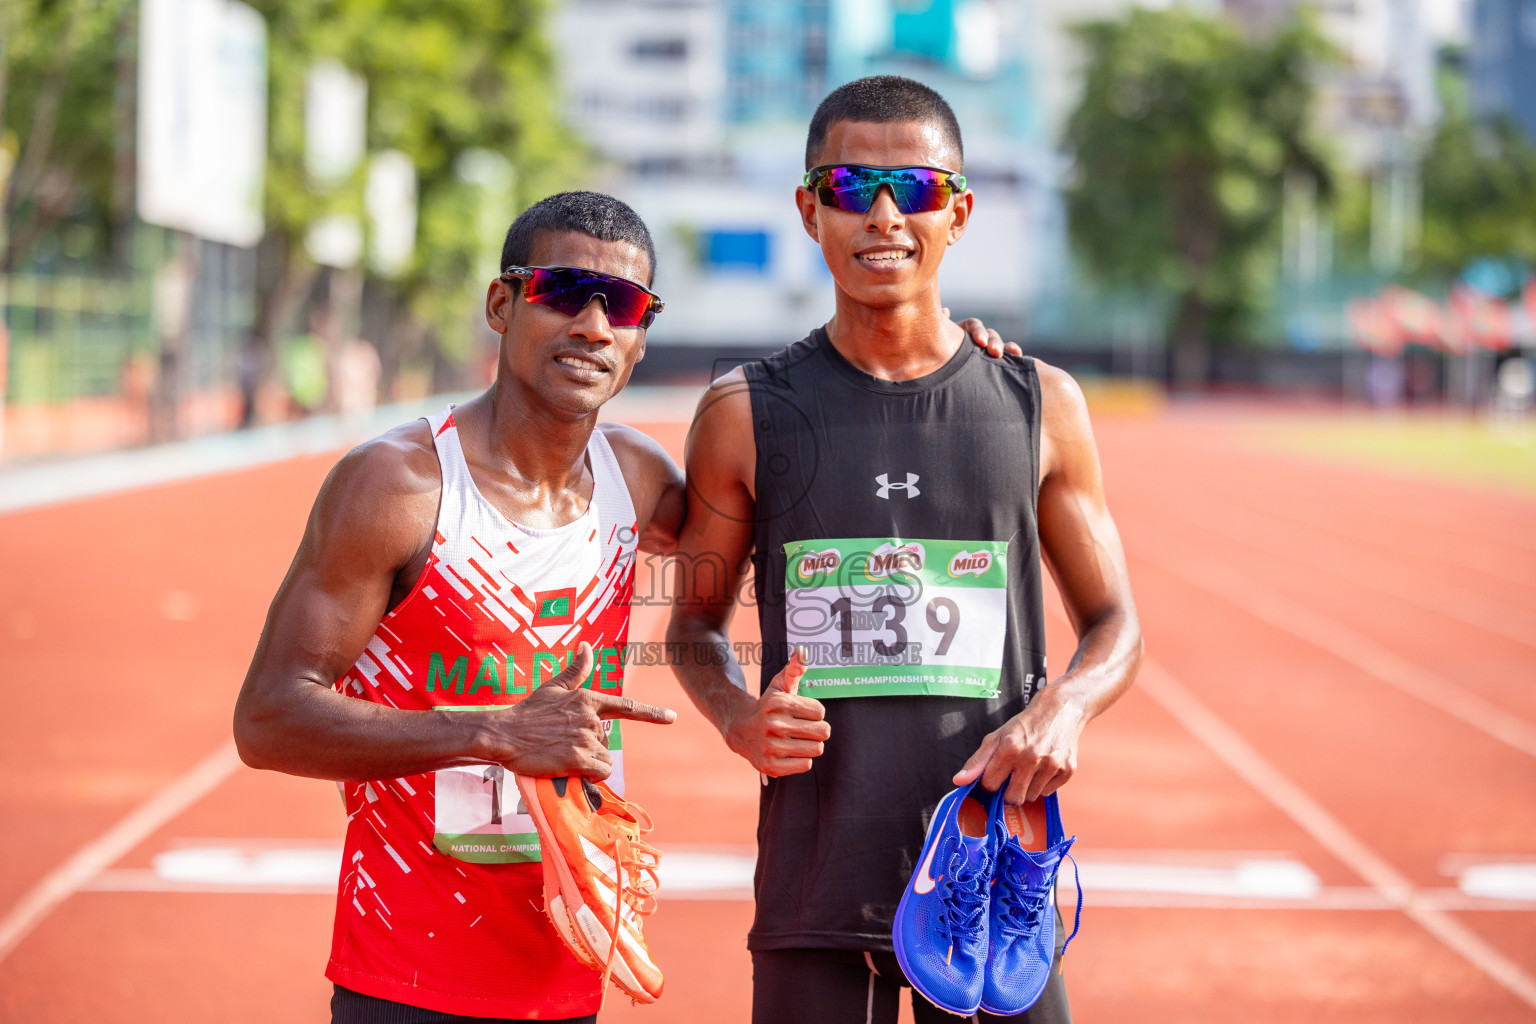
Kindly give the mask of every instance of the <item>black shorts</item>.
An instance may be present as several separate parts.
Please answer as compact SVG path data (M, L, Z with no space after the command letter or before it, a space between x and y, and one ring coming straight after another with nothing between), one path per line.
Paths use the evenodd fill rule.
M811 949L753 950L753 1001L752 1024L896 1024L902 987L911 987L893 953ZM1057 960L1041 998L1025 1013L1004 1018L983 1012L970 1019L984 1023L1013 1022L1020 1024L1070 1024L1071 1013L1060 969L1060 951L1066 935L1058 910ZM914 990L910 997L915 1024L955 1024L958 1017L935 1006Z
M527 1022L520 1019L463 1016L424 1009L385 999L362 994L335 984L331 1002L332 1024L596 1024L596 1015L560 1019L555 1021Z

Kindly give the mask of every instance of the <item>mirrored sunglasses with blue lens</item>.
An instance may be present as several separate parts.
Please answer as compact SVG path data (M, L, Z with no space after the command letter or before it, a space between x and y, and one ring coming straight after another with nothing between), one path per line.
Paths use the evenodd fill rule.
M966 191L966 181L963 175L943 168L920 166L891 167L850 165L823 165L811 169L804 177L804 185L815 192L821 204L832 208L862 213L868 212L881 188L889 187L898 210L904 214L936 211L945 208L953 196Z
M522 280L524 297L530 302L550 307L568 316L576 316L596 297L601 297L610 325L617 327L649 327L657 314L665 308L662 300L647 288L629 280L578 267L539 267L507 266L500 278Z

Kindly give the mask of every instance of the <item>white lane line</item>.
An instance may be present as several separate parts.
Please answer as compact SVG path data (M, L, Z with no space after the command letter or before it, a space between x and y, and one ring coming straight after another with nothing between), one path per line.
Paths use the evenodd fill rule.
M132 490L191 478L247 469L304 455L339 452L405 422L438 412L451 403L469 400L475 393L462 392L385 405L362 414L313 416L306 419L141 448L13 464L0 462L0 514ZM702 387L631 386L603 407L599 418L605 421L676 423L690 422Z
M152 869L109 869L101 872L79 890L83 892L229 894L268 895L318 895L334 899L338 890L337 881L300 883L261 883L175 881L166 879Z
M342 848L337 843L293 840L226 839L176 840L170 848L152 857L152 868L102 870L77 888L93 891L139 892L311 893L335 895L341 866ZM658 869L662 891L667 898L689 900L751 900L756 853L750 848L702 847L668 847Z
M1084 890L1094 907L1247 910L1400 910L1373 887L1322 887L1316 875L1291 854L1256 851L1140 850L1095 849L1079 859ZM152 857L152 868L103 869L79 891L335 896L341 863L341 845L323 839L172 839L170 848ZM668 901L751 901L755 855L752 847L668 846L660 866L661 892ZM1459 870L1462 887L1421 890L1423 898L1440 909L1536 911L1536 894L1524 887L1536 863L1476 861ZM1488 868L1504 869L1504 875L1477 873Z
M246 469L304 455L340 451L403 423L442 410L449 402L467 400L469 392L391 404L361 414L315 416L302 420L147 447L11 465L0 463L0 514L136 489L191 478Z
M1534 583L1529 574L1521 569L1523 546L1474 532L1469 533L1457 532L1451 536L1461 543L1449 543L1423 539L1412 548L1414 557L1465 572L1470 571L1528 588ZM1236 516L1244 516L1251 510L1274 512L1289 522L1301 524L1331 534L1347 544L1368 546L1384 552L1387 557L1402 559L1405 554L1402 542L1382 538L1374 526L1366 525L1356 531L1346 528L1337 516L1331 518L1325 513L1314 519L1298 518L1296 505L1277 502L1266 505L1224 495ZM1502 551L1490 550L1489 545L1506 549Z
M59 904L91 881L99 873L218 786L238 768L241 763L232 740L225 743L129 813L109 830L83 846L36 883L0 920L0 962Z
M1459 890L1465 895L1490 899L1536 901L1536 863L1487 863L1468 866L1459 874L1458 883Z
M1253 911L1380 911L1399 912L1401 908L1387 902L1378 890L1365 886L1355 887L1323 887L1315 896L1304 900L1245 898L1183 894L1086 891L1086 906L1092 909L1107 908L1135 909L1139 908ZM1430 906L1446 911L1508 911L1528 914L1536 910L1536 900L1487 899L1468 896L1453 888L1419 889L1420 897Z
M704 849L694 850L672 847L665 850L658 868L661 896L677 899L753 899L753 883L756 861L755 849L749 848L739 851L727 851Z
M1137 547L1133 557L1146 561L1262 621L1331 654L1368 675L1451 716L1523 753L1536 757L1536 726L1444 677L1419 666L1343 624L1236 573L1206 566L1189 546L1167 539L1167 534L1154 528L1151 532L1163 535L1156 544Z
M1341 513L1362 514L1384 521L1390 525L1423 535L1433 530L1438 536L1424 538L1433 546L1455 545L1471 541L1499 546L1519 554L1536 554L1536 547L1527 540L1528 527L1524 524L1514 532L1501 533L1495 529L1467 529L1468 521L1436 515L1422 504L1416 504L1420 496L1401 493L1351 500L1336 493L1328 495L1332 508ZM1238 515L1246 515L1254 508L1273 508L1282 503L1295 500L1295 493L1281 486L1264 492L1247 491L1250 500L1261 502L1259 506L1238 502L1229 495L1224 496L1238 506ZM1422 476L1396 475L1398 482L1405 480L1422 485L1428 482L1431 488L1443 486L1443 482L1428 481ZM1495 488L1490 494L1506 501L1526 497L1518 493ZM1379 472L1383 469L1379 464L1368 468ZM1304 520L1290 519L1294 524L1303 525ZM1465 487L1464 482L1452 486Z
M282 847L251 851L232 844L172 849L154 856L152 870L158 878L170 883L264 885L320 885L335 888L340 875L342 852L341 845Z
M1238 529L1218 516L1215 521L1204 521L1164 509L1151 508L1151 513L1198 531L1223 537L1228 541L1278 560L1327 574L1361 588L1369 589L1440 616L1449 618L1527 646L1536 647L1536 618L1473 591L1457 587L1437 587L1434 596L1428 595L1415 586L1399 586L1382 578L1383 569L1400 582L1414 574L1382 555L1366 554L1378 564L1372 569L1360 572L1347 571L1333 555L1348 553L1349 545L1304 525L1259 512L1244 510L1243 521L1246 526L1267 526L1262 537ZM1287 529L1300 536L1301 544L1278 543L1270 539L1268 534L1282 534ZM1144 506L1137 516L1138 520L1150 510Z
M1290 780L1182 684L1149 658L1142 666L1140 681L1143 690L1259 793L1372 886L1386 900L1436 938L1532 1008L1536 1008L1536 979L1419 892L1410 880L1341 823L1330 812Z
M1319 879L1309 868L1295 860L1276 858L1246 858L1226 867L1191 864L1147 863L1106 861L1084 856L1078 860L1079 874L1084 891L1091 895L1106 891L1171 894L1252 899L1307 900L1316 896L1322 888Z

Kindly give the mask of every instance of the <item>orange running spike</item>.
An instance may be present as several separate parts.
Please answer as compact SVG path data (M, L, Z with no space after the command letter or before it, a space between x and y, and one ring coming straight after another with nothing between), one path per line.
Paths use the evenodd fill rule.
M659 852L640 838L652 829L651 818L637 805L625 801L603 783L579 778L519 778L517 782L540 836L544 870L545 909L560 936L583 964L603 972L603 988L609 980L638 1002L651 1003L661 996L663 973L652 960L642 932L642 919L655 912Z

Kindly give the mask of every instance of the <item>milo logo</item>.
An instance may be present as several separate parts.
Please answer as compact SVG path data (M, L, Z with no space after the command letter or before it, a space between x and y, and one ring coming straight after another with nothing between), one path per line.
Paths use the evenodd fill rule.
M915 574L922 569L925 561L925 550L921 544L914 542L897 545L887 542L882 544L871 553L865 568L866 575L873 580L885 579L899 573Z
M828 549L820 552L809 552L800 557L796 565L796 570L801 579L809 579L819 574L831 573L837 569L841 560L840 553L835 549Z
M993 565L993 555L987 551L980 551L973 553L961 549L950 561L948 568L949 577L956 578L971 575L981 578Z

